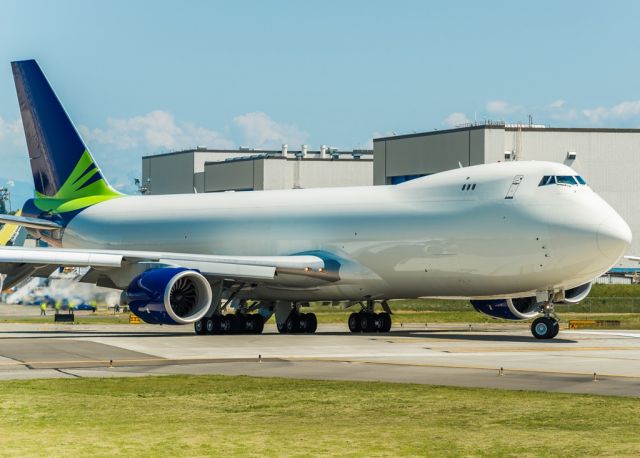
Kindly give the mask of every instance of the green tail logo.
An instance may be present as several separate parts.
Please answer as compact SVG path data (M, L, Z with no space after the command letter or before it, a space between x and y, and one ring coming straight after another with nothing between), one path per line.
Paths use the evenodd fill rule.
M57 214L78 211L101 202L124 196L109 186L95 164L89 152L85 150L80 159L68 177L55 195L49 196L37 192L34 201L35 206L42 211L57 213Z

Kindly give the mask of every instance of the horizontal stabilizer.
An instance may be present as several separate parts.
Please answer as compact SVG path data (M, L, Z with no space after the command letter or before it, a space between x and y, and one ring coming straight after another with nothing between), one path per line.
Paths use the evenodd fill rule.
M43 219L30 217L21 216L4 214L0 214L0 223L12 224L34 229L53 230L62 228L61 225L51 221Z

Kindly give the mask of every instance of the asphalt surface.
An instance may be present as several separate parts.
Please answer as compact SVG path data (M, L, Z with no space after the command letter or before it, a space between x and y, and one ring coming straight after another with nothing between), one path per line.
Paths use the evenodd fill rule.
M562 331L553 341L538 341L522 326L475 326L470 330L467 325L420 326L396 328L387 334L351 334L341 325L321 325L316 335L280 335L269 325L263 335L196 336L190 327L164 327L134 325L0 324L0 379L16 379L58 377L99 377L177 374L216 374L291 377L296 378L377 381L600 394L640 397L640 331Z

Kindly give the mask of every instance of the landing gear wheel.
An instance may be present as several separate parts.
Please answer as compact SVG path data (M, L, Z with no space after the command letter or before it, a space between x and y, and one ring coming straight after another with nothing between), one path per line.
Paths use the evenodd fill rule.
M348 325L350 332L354 333L359 332L361 331L360 324L360 314L358 313L351 313L348 319Z
M383 313L378 314L378 318L377 320L379 324L378 327L378 331L384 333L386 333L390 331L392 323L391 315L385 312Z
M300 321L298 316L292 313L287 319L284 324L284 326L286 333L294 333L298 332L299 328L299 321Z
M204 335L206 332L204 320L205 322L206 318L202 318L204 319L199 320L194 323L194 328L196 335Z
M374 315L370 313L366 312L360 312L360 325L361 331L366 333L369 332L376 332L375 325Z
M559 325L558 321L554 318L550 317L539 317L533 321L531 327L531 331L533 335L536 339L550 339L554 337L558 334L559 330Z
M206 334L211 335L220 334L222 333L221 322L221 317L215 315L211 317L203 319L204 323L205 329Z
M280 323L276 323L278 332L282 334L283 334L287 333L286 326L286 322L285 322L281 324Z
M237 326L237 320L235 315L229 314L230 315L225 315L221 317L221 330L223 334L232 334L236 332Z
M264 318L259 314L250 315L250 316L253 322L253 333L256 334L260 334L263 332L264 328Z
M240 314L242 315L236 315L238 323L238 332L240 333L249 334L254 332L254 327L255 323L251 315L246 315Z
M558 335L559 331L559 321L555 319L553 319L554 326L553 327L553 332L550 338L554 338Z
M304 331L307 333L315 333L317 329L317 318L315 314L313 313L308 313L306 314L305 315L305 322L306 326Z

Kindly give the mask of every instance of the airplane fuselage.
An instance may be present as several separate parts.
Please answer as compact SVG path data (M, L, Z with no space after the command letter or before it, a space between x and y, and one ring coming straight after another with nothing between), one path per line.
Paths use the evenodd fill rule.
M510 162L469 167L445 172L395 186L264 191L185 195L131 196L106 201L83 210L66 227L61 243L66 248L166 251L205 254L261 256L315 252L340 262L338 282L303 288L277 288L264 285L248 293L255 299L330 300L388 299L430 296L475 298L525 296L540 290L557 291L589 282L609 269L622 255L631 236L627 224L587 186L538 186L544 175L577 175L568 166L543 162Z

